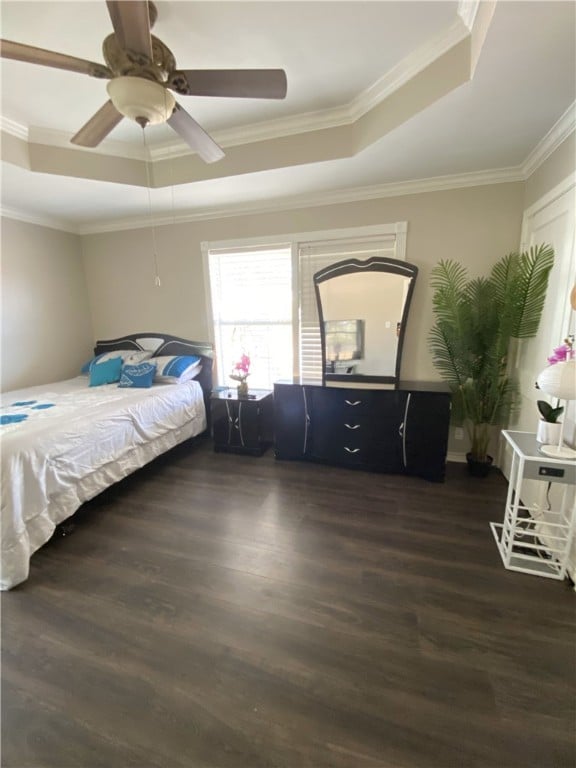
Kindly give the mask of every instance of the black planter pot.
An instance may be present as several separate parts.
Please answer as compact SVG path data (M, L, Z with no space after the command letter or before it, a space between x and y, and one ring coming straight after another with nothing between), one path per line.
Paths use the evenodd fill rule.
M469 474L474 477L483 478L489 474L493 461L493 457L488 455L485 461L479 461L473 458L471 453L467 453L466 456Z

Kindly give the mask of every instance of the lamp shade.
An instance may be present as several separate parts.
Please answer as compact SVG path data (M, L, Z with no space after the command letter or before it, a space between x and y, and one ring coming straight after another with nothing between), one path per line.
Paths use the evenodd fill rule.
M538 388L544 393L561 400L576 400L576 359L572 359L550 365L541 372L537 380Z
M166 122L171 116L175 106L175 100L171 93L160 83L140 77L126 76L113 78L107 85L108 94L117 110L125 116L137 121L141 119L150 124L156 124Z

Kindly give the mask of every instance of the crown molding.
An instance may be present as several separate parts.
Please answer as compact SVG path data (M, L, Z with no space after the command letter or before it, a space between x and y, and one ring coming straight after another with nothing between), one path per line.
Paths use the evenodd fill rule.
M7 218L49 228L74 234L81 234L79 230L69 222L44 216L38 216L21 210L0 206L0 217Z
M346 125L353 123L396 91L442 55L464 39L469 34L462 22L458 19L449 27L407 56L391 69L381 78L359 94L347 104L329 109L303 113L289 117L218 131L210 132L215 141L223 147L234 146ZM151 147L151 156L153 160L163 160L178 157L190 153L190 149L182 142L177 141L158 147Z
M28 131L28 141L32 144L37 144L67 149L75 149L79 151L97 154L119 157L127 159L146 160L149 154L141 147L136 147L125 142L109 140L94 148L82 147L69 144L73 134L64 131L31 126Z
M375 83L363 91L348 104L347 109L350 115L349 123L357 120L392 94L470 34L460 19L456 19L451 25L404 58Z
M3 115L0 115L0 130L21 140L28 141L29 135L28 129L24 126L10 119Z
M352 203L381 198L394 197L486 185L524 181L520 167L500 169L402 182L339 190L313 195L304 195L245 205L232 205L220 208L213 208L195 212L168 214L150 217L142 216L103 222L79 227L78 232L82 235L153 227L250 215L256 215L272 212L294 210L300 208Z
M279 119L216 131L210 131L210 134L218 144L225 148L247 144L329 128L333 128L348 124L353 121L348 106L327 110L305 113ZM192 154L190 147L182 141L176 141L150 147L150 155L153 162L170 159Z
M568 136L576 130L576 102L573 102L565 112L540 141L525 160L522 167L525 180L534 173Z
M299 115L292 118L247 126L243 129L233 129L212 134L221 146L230 146L281 136L280 131L284 131L283 136L347 124L352 121L348 108L338 108L340 109ZM526 158L519 170L524 181L528 178L576 128L576 102L574 102ZM190 153L185 144L172 144L150 149L152 161L173 158Z
M286 119L281 119L213 133L215 140L223 146L231 146L265 140L284 135L290 135L347 124L353 121L350 107L343 107L335 109L302 114ZM532 175L538 168L569 135L576 130L576 101L570 106L531 152L521 166L524 180ZM71 134L64 131L34 127L28 129L0 114L0 130L21 139L34 143L70 149ZM97 148L82 148L83 151L139 160L146 160L144 148L136 148L125 143L108 140ZM154 162L178 157L189 154L192 150L183 142L172 142L160 146L148 148L150 161Z
M468 30L472 30L479 6L481 0L459 0L457 13Z
M525 220L532 218L543 209L556 201L560 197L576 188L576 170L566 176L563 180L541 197L537 201L524 211L524 216ZM523 232L523 241L525 240Z

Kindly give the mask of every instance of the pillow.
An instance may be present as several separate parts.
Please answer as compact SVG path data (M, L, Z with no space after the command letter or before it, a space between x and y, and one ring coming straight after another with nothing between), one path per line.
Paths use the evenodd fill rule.
M89 374L90 379L89 384L90 387L100 386L106 384L118 382L120 380L122 368L122 357L117 357L102 362L98 362L91 366Z
M156 371L156 364L145 362L138 365L123 365L120 380L118 386L121 388L127 387L142 388L151 388Z
M152 356L152 352L147 351L118 350L118 351L100 354L92 358L83 365L81 369L81 374L89 375L91 367L95 364L120 357L124 365L135 365L148 359Z
M157 364L156 382L164 383L183 383L192 379L197 376L201 369L201 357L192 355L190 356L164 356L153 358L151 360Z

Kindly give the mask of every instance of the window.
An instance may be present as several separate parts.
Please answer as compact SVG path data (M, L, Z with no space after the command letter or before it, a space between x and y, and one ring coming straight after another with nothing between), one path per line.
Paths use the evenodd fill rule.
M322 377L321 339L313 278L314 274L325 267L348 258L364 260L377 255L404 260L406 222L382 226L283 236L275 243L203 244L209 278L218 384L231 385L229 375L242 353L248 354L252 361L249 385L254 388L272 388L274 381L298 375L303 379L320 381Z
M292 266L290 245L276 245L245 249L223 250L208 250L211 297L218 382L225 385L232 383L228 376L243 352L251 358L249 386L255 388L271 388L275 380L292 376L293 345L292 339Z

